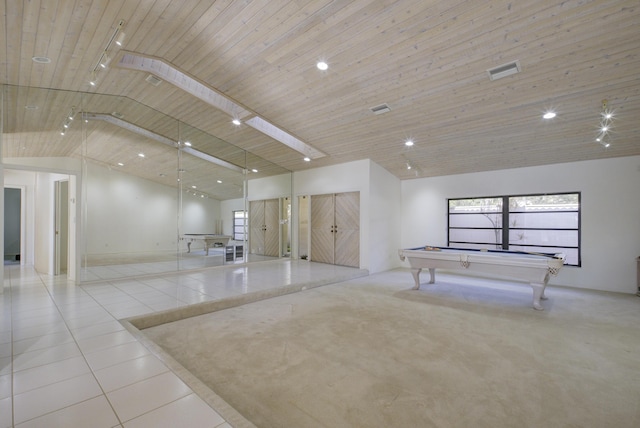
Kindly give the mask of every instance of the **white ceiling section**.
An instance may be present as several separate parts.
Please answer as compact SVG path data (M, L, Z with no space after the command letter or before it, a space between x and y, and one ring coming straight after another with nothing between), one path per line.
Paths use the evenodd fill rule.
M369 158L401 179L474 172L640 154L640 5L637 0L552 1L474 0L311 0L307 1L115 0L4 0L0 5L4 22L0 47L0 83L22 88L9 98L4 114L4 156L70 156L77 148L59 132L69 107L80 105L73 93L114 97L87 111L108 114L128 109L127 100L179 121L288 170L295 171ZM123 112L126 121L173 140L163 120L151 120L151 114ZM614 115L607 137L608 149L598 142L603 102ZM491 81L487 71L517 61L521 72ZM105 51L112 61L106 68L99 67L96 87L88 84L92 71ZM116 31L126 34L122 48L109 42ZM195 145L195 149L238 165L227 157ZM390 111L376 115L370 108L386 103ZM151 73L165 82L156 86L145 81ZM114 127L104 123L94 131L107 135ZM237 127L230 122L233 117L248 120ZM552 119L541 118L548 109L558 114ZM315 67L320 60L329 64L324 72ZM50 63L34 62L33 57L49 57ZM42 95L30 87L56 90ZM107 156L102 162L108 164L116 159ZM137 61L135 70L125 65ZM306 163L301 152L313 160Z

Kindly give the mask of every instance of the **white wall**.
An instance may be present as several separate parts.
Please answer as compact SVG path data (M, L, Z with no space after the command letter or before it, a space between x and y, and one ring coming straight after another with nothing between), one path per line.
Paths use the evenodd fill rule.
M628 293L636 293L636 258L640 256L640 156L627 157L478 173L408 180L402 182L402 232L401 247L406 248L426 245L444 246L447 242L447 198L520 194L552 193L581 191L581 225L582 267L566 267L549 283L574 287Z
M42 172L35 172L35 202L34 206L35 218L35 238L34 242L35 252L34 266L37 271L51 275L55 274L54 264L55 244L55 181L68 180L70 176L61 174ZM69 214L71 217L72 213L70 210ZM73 245L70 241L69 245Z
M88 165L86 179L87 214L86 219L86 242L88 254L143 253L162 251L170 252L176 250L178 233L178 189L95 165ZM183 209L180 228L180 233L208 233L213 232L220 217L220 201L207 198L196 198L186 195L183 199Z
M391 269L398 266L398 250L401 244L401 203L400 180L375 163L371 162L370 176L369 235L369 271L373 273Z
M357 191L360 192L360 268L369 270L368 217L368 210L364 209L369 203L369 178L370 160L363 160L326 167L316 168L293 173L293 188L294 194L292 202L292 214L295 219L293 223L296 227L292 229L292 255L297 255L298 237L297 222L298 208L298 196L327 194Z
M183 197L182 208L182 225L180 231L182 233L189 233L194 234L206 233L213 234L221 232L220 228L221 224L220 217L220 211L221 201L215 199L203 198L193 195L188 194ZM175 188L172 192L175 193Z
M290 173L280 175L256 179L247 180L247 200L252 201L270 199L274 199L291 196L292 178Z
M380 272L398 266L397 253L400 243L400 181L381 167L367 159L333 166L317 168L294 173L294 187L293 212L298 213L298 196L336 193L356 191L360 191L360 268L369 270L370 273ZM297 228L293 227L293 237L294 251L297 250Z

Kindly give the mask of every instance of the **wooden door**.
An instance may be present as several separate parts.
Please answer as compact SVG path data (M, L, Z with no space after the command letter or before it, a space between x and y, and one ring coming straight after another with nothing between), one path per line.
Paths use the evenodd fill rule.
M359 241L360 201L359 192L349 192L335 195L335 253L334 264L353 267L360 267Z
M279 227L279 200L277 199L264 200L264 250L263 255L267 256L278 257L280 256Z
M265 206L264 201L250 201L249 218L249 229L250 233L249 240L249 253L254 254L264 254L265 240L264 228L265 226L264 222L265 214Z
M334 195L331 194L327 195L315 195L311 196L310 204L311 216L311 243L310 260L318 262L334 264L334 250L335 244L334 239L335 233L334 216L335 212L334 205Z

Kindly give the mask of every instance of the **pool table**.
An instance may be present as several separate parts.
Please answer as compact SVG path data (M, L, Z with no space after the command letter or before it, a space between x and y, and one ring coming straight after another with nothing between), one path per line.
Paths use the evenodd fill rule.
M418 290L420 286L419 276L422 269L429 269L430 275L429 285L435 283L435 268L475 271L527 282L529 283L533 290L533 307L537 310L543 310L540 300L546 300L544 292L550 277L557 275L564 264L565 259L563 254L547 254L497 250L479 250L443 247L435 247L427 246L423 247L398 250L401 261L408 259L415 282L414 290Z
M217 242L223 247L226 247L229 241L232 237L230 236L214 234L185 234L180 237L181 240L185 240L187 243L188 251L186 252L191 252L191 246L192 242L201 241L204 243L204 248L207 256L209 254L209 248L213 248Z

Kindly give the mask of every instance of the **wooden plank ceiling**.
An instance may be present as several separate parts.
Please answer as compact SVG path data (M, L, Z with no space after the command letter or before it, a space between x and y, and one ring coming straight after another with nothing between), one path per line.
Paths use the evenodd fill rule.
M245 150L262 163L260 174L268 175L370 158L401 179L444 175L634 155L640 155L640 5L637 0L494 1L476 0L312 0L308 1L154 0L50 0L4 1L0 5L4 21L0 54L0 83L12 85L5 90L3 153L5 157L36 156L81 156L82 128L91 141L85 153L91 160L110 166L122 162L151 179L173 183L177 176L176 150L104 121L92 121L61 137L60 128L70 107L101 114L121 113L123 120L176 141L186 141L189 131L200 136L198 149L243 166ZM161 60L327 155L306 163L301 154L246 125L233 126L229 115L165 81L156 86L145 81L149 73L117 67L117 56L127 51ZM114 58L106 70L99 69L97 86L88 85L91 74L121 19L126 37L121 49L112 43L108 54ZM608 149L596 142L604 101L614 115ZM517 60L522 72L491 82L486 70ZM215 174L203 164L189 166L193 182L206 186ZM156 153L139 164L137 143L155 147ZM387 102L391 111L376 116L370 108ZM215 194L221 199L237 197L236 182L228 193ZM558 112L554 120L541 119L547 108ZM319 71L315 65L319 59L328 62L329 70ZM51 63L34 63L33 57L49 57ZM416 143L410 148L403 144L408 138Z

